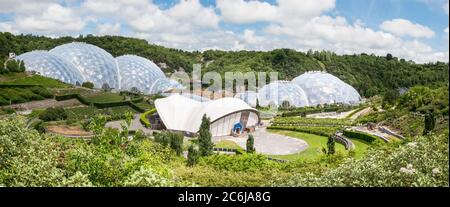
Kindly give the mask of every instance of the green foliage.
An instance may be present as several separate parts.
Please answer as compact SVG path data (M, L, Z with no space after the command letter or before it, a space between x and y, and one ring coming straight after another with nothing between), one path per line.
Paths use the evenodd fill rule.
M358 139L365 141L369 143L371 143L380 138L378 138L374 136L363 132L347 130L344 130L343 133L343 135L349 138Z
M94 88L94 84L91 82L83 82L81 86L89 89L93 89Z
M210 125L211 123L209 118L205 115L203 115L202 120L200 127L198 141L199 139L199 151L201 156L207 156L212 154L212 149L214 145L212 141L211 142L212 135L210 131Z
M180 133L172 132L168 131L164 131L155 135L155 142L159 143L165 147L169 147L175 151L175 152L178 156L182 154L183 150L183 144L184 136Z
M151 109L140 115L140 122L147 128L151 128L151 124L147 117L150 115L155 113L156 112L156 108L152 108L154 109Z
M432 131L434 130L436 123L436 118L434 114L432 113L427 113L425 116L425 120L424 127L425 125L424 129L425 127L423 134L423 135L427 135Z
M189 166L191 167L197 164L199 159L199 153L197 149L192 145L190 145L188 149L187 162L187 166Z
M339 104L330 104L332 105L316 106L305 107L290 109L282 113L282 117L291 117L295 116L306 117L306 115L311 114L326 112L340 112L349 111L358 107L358 106L345 105Z
M449 90L448 86L439 88L433 89L426 87L418 86L410 89L409 91L399 98L399 102L398 107L408 109L409 111L416 112L424 114L431 112L435 113L437 115L441 115L446 116L449 112Z
M39 86L36 86L32 87L10 87L0 88L0 105L8 105L10 104L9 100L13 104L23 103L31 101L40 100L53 97L51 93L44 88L43 88Z
M346 119L341 119L323 118L317 119L317 118L295 117L276 117L272 122L272 126L325 126L349 126L353 125L351 121Z
M338 131L342 129L341 127L337 127L333 126L330 127L326 126L270 126L266 128L268 129L281 130L285 130L294 131L312 134L323 136L327 137L333 135Z
M241 171L246 172L254 172L262 170L266 170L278 167L279 163L274 162L267 159L264 155L256 154L250 154L246 153L244 154L235 156L229 155L224 155L216 154L206 157L201 157L199 164L206 166L210 166L219 170L224 170L237 172Z
M248 138L246 142L246 152L249 153L254 153L256 151L254 145L254 139L253 135L249 134L251 135L248 135Z
M415 141L395 147L395 146L379 148L370 150L365 158L359 160L351 159L347 159L335 169L330 169L323 173L314 173L308 172L286 177L272 183L273 186L300 186L304 187L311 186L325 186L329 187L333 186L340 187L348 186L357 187L395 187L418 186L449 186L449 168L448 164L449 160L448 135L443 135L428 137L418 137Z
M136 171L128 177L126 179L124 182L124 186L131 187L173 187L173 184L174 185L172 181L156 173L151 169L147 169L141 166L141 170Z
M328 138L327 145L327 150L326 154L330 155L334 155L336 151L335 148L335 138L334 140L333 136L329 136Z
M39 115L39 119L43 120L44 121L51 121L66 120L68 116L67 113L64 108L60 107L55 107L57 108L48 108Z
M48 138L42 136L35 131L26 129L25 120L17 117L8 118L0 120L0 183L6 186L56 186L60 185L61 180L64 176L63 172L58 166L59 153Z

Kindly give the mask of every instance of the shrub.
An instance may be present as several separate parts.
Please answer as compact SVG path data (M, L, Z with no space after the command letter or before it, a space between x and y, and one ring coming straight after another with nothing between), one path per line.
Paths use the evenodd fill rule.
M91 82L83 82L82 85L82 87L89 88L89 89L93 89L94 88L94 84Z
M16 112L15 111L13 108L9 107L2 107L1 110L7 114L11 114Z
M184 136L180 133L176 133L168 131L164 131L155 135L155 142L159 143L164 146L167 147L169 147L175 151L177 155L181 155L182 153L183 142Z
M141 114L140 118L140 122L147 128L151 128L151 124L147 118L147 116L156 112L156 108L154 108L146 112Z
M372 135L366 133L354 131L346 130L344 130L343 133L344 136L351 138L358 139L371 143L378 139L378 138Z
M48 108L39 115L39 119L43 120L44 121L54 121L63 120L67 119L67 115L68 116L64 108L60 107L55 107L57 108Z
M241 171L250 172L254 172L258 171L271 169L279 165L279 163L274 162L267 159L264 155L254 154L248 154L247 153L240 155L223 155L217 154L210 156L201 158L199 163L202 165L206 165L211 166L219 170L225 170L237 172Z
M193 146L195 145L190 145L189 150L188 148L187 162L187 166L190 166L191 167L197 164L198 162L199 157L199 153L197 149Z
M253 153L255 152L254 143L254 139L253 135L249 134L251 135L248 135L248 138L246 144L246 152L249 153Z

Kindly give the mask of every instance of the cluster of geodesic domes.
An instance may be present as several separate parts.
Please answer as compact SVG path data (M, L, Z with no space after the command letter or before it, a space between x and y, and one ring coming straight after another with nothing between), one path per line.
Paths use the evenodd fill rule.
M328 73L319 71L305 73L297 77L291 81L276 81L264 86L256 92L252 91L247 91L242 93L238 93L235 97L245 101L252 106L256 106L258 100L258 104L265 107L271 105L281 106L286 103L290 106L298 107L313 106L327 104L341 103L344 104L355 104L361 102L361 97L357 91L353 87L336 77Z
M96 88L100 88L106 84L111 88L122 90L131 90L134 86L140 91L147 94L153 94L167 91L171 89L182 87L178 83L167 78L160 68L153 62L145 58L134 55L125 55L114 58L110 53L94 45L78 42L74 42L55 47L49 51L34 51L25 53L16 57L16 59L24 61L25 65L27 71L34 71L44 76L60 80L67 83L74 84L80 84L87 81L92 82Z

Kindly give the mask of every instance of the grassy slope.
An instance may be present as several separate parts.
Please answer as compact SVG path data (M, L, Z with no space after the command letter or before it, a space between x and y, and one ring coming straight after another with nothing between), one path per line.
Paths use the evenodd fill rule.
M11 73L13 74L0 75L2 76L0 79L0 83L5 84L37 84L47 88L67 88L71 86L69 85L57 80L38 75L35 75L29 76L24 73Z
M270 132L301 139L307 142L309 146L306 150L296 154L286 155L274 155L270 157L282 159L291 160L298 160L315 159L319 157L323 153L321 148L325 147L326 149L327 137L310 134L298 132L281 130L269 130ZM351 140L356 146L355 150L355 154L356 158L360 158L362 156L369 146L369 144L363 141L352 139ZM347 153L343 145L336 143L336 151L338 152Z

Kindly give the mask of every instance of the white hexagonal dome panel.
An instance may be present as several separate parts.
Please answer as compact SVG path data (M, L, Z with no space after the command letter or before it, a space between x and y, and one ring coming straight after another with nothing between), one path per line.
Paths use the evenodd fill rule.
M328 73L324 72L308 72L295 78L292 82L293 83L301 87L305 91L309 101L310 105L329 104L335 103L354 104L359 103L361 100L359 93L351 86L338 78Z
M72 84L74 85L78 83L80 84L84 82L83 77L76 67L75 67L69 62L63 59L58 56L52 54L47 51L31 51L18 56L14 59L24 61L26 70L29 71L34 71L44 76L60 80L66 83Z
M264 107L273 105L280 106L285 102L289 102L289 106L302 107L309 105L308 99L305 93L302 88L295 84L285 81L277 81L264 86L260 89L258 93L259 105Z
M116 89L120 88L118 77L118 72L115 60L113 56L104 50L96 46L89 44L77 42L57 46L49 52L64 59L73 64L80 71L83 76L85 80L90 81L94 83L95 87L100 88L103 84L107 84L111 87Z

